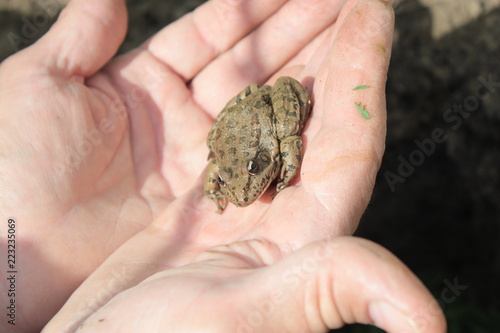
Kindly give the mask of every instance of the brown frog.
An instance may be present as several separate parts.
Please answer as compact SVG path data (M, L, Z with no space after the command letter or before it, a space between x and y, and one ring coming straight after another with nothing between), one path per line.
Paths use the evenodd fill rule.
M285 189L296 175L302 160L302 144L301 133L311 108L311 103L307 92L298 81L290 77L279 77L273 88L268 85L260 86L254 82L228 102L217 118L208 136L207 142L210 152L204 187L206 196L217 204L217 213L221 214L227 203L227 199L237 206L242 207L248 206L260 197L266 190L274 179L279 176L276 193Z

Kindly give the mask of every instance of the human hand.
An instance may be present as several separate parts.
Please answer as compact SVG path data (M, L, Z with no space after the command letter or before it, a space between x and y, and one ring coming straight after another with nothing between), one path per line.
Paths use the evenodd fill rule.
M121 291L168 267L178 267L191 263L206 249L222 244L259 239L271 250L276 246L284 256L310 242L326 237L352 233L368 202L383 152L385 129L384 83L389 58L393 19L389 6L378 1L364 1L360 8L350 10L358 1L312 1L306 2L260 1L212 1L160 32L142 47L105 65L116 50L125 32L125 9L122 1L85 1L73 0L51 31L33 46L8 59L0 68L0 107L5 127L2 133L3 164L1 212L19 221L18 242L23 254L17 264L24 277L18 284L23 293L18 312L30 321L21 321L18 327L41 327L64 302L72 291L104 261L108 259L73 296L49 327L77 323ZM199 176L206 164L206 136L214 118L226 101L249 82L270 80L283 75L291 75L313 88L314 109L305 133L305 153L299 186L287 188L271 202L264 199L243 210L229 206L221 217L213 213L213 203L203 197ZM371 120L361 118L354 107L354 102L362 102L370 112ZM350 89L361 84L369 84L370 89L355 92Z
M100 302L110 288L101 288L106 277L107 286L127 281L130 264L129 256L149 239L144 238L133 246L122 247L87 280L43 332L69 332L78 328L78 332L290 332L323 332L351 323L373 324L389 332L405 333L423 332L430 333L447 332L440 307L417 278L393 255L378 245L363 239L341 236L330 240L313 242L288 255L284 254L278 246L263 240L252 240L233 243L212 248L200 254L188 264L161 271L120 293L94 312L85 313L84 307L73 306L84 300L91 303ZM129 267L118 267L122 263Z

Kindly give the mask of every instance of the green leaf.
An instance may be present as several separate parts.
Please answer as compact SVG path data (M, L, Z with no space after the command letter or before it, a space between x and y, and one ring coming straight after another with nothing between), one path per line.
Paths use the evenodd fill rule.
M366 111L366 106L364 107L359 103L355 103L355 105L358 110L363 117L363 118L368 119L370 119L370 116L367 110Z

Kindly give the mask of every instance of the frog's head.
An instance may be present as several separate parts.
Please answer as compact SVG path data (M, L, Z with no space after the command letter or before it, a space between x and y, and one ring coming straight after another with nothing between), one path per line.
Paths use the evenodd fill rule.
M254 158L241 160L241 162L233 163L229 166L221 166L217 180L224 195L235 205L241 207L245 207L249 205L259 198L266 190L277 175L280 155L264 150L258 153Z

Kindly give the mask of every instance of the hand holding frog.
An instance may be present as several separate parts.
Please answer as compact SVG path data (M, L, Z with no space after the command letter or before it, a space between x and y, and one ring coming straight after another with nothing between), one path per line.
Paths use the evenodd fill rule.
M19 283L18 330L37 331L66 302L45 331L61 332L79 328L93 332L129 330L155 331L162 330L193 331L210 328L216 332L243 330L248 325L256 331L320 331L350 322L374 323L396 333L415 323L427 332L443 332L443 315L433 307L432 297L411 273L388 252L367 241L335 235L352 234L368 202L383 152L385 131L385 105L384 86L390 51L393 19L389 3L378 0L265 1L213 0L161 31L140 48L110 61L125 33L126 14L123 0L72 0L55 25L38 43L5 61L0 67L0 93L2 169L0 211L18 220L19 269L24 278ZM245 209L229 206L221 217L213 213L213 203L203 195L202 175L207 159L206 136L225 102L251 82L271 83L279 76L292 76L307 86L315 105L302 136L304 156L299 176L272 201L261 198ZM372 118L363 119L353 105L362 101ZM274 311L251 315L262 303ZM351 90L360 84L370 85L369 90Z

